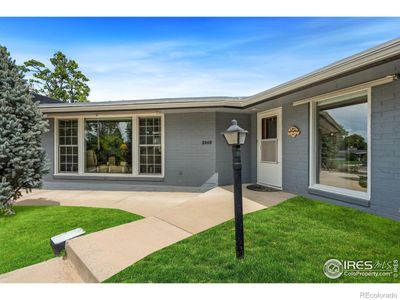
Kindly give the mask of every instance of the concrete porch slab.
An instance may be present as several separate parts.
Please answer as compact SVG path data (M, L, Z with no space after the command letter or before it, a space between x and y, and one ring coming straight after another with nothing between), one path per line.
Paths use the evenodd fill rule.
M116 191L62 190L36 190L31 193L25 195L17 201L17 205L51 205L74 206L109 208L116 208L147 217L154 215L184 202L201 194L198 193L176 192L136 192Z
M217 187L194 198L172 208L160 214L156 215L156 217L193 234L200 232L234 218L234 206L233 193L222 188ZM243 200L243 209L244 213L248 213L260 210L265 208L265 206L245 198Z
M255 191L247 189L248 184L244 184L243 183L242 188L243 197L249 199L267 207L270 207L278 204L288 199L296 196L296 195L289 193L281 191L269 192L263 192ZM227 186L223 186L222 188L227 190L231 192L233 192L233 187L234 186L231 185Z

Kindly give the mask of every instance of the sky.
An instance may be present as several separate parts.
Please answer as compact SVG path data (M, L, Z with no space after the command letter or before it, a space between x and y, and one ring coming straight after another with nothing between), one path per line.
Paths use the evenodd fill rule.
M81 18L4 18L0 19L0 45L6 46L18 64L30 59L36 59L50 66L49 59L56 51L61 51L78 62L80 69L90 80L90 101L103 101L196 96L249 96L300 76L341 59L400 36L400 18L280 18L276 17L248 18L229 17L213 18L175 18L171 17L157 18L144 17L124 18L99 18L95 17Z
M364 137L367 142L368 138L368 106L367 102L359 104L327 110L328 113L333 117L335 121L343 127L349 134L347 135L358 134Z

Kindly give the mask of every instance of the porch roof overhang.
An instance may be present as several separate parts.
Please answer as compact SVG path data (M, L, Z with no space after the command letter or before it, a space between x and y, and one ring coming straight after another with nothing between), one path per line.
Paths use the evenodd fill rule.
M177 98L151 99L100 102L41 104L39 107L43 113L82 112L109 111L134 110L186 109L221 108L225 108L242 110L251 107L260 103L281 97L312 86L370 68L383 63L400 58L400 38L387 42L339 61L293 80L248 97L199 97ZM396 74L392 74L394 79Z

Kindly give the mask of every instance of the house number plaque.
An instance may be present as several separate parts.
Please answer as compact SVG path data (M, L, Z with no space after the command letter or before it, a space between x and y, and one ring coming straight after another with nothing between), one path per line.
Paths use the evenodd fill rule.
M295 138L300 135L301 131L300 130L297 126L291 126L288 130L288 136L293 137L291 138Z

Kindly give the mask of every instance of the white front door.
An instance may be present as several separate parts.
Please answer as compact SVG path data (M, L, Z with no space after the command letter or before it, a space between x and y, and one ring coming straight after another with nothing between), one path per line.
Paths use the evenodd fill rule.
M275 188L282 189L282 108L275 109L258 113L257 118L257 183L260 184L270 186Z

